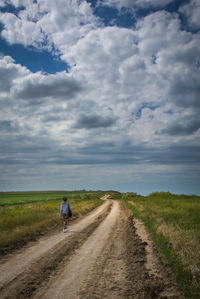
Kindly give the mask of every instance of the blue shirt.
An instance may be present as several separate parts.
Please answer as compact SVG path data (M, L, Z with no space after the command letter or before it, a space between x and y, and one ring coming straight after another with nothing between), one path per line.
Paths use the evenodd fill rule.
M61 206L60 207L60 215L67 214L69 213L69 210L71 210L70 204L67 202L62 202Z

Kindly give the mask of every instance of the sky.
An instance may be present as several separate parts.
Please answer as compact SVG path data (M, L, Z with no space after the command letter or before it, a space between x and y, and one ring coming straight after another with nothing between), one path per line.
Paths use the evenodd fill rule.
M200 0L4 0L0 0L0 7L0 191L53 190L115 190L123 192L135 192L144 195L154 191L168 191L179 194L200 194L200 20Z

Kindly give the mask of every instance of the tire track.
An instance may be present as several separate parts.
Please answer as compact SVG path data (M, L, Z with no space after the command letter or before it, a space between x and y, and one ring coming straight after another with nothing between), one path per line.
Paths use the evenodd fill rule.
M58 299L71 298L69 299L77 298L79 289L82 284L87 277L93 275L93 273L91 270L96 262L97 257L100 255L105 245L108 240L117 220L119 212L119 202L114 201L112 209L108 216L104 220L96 229L94 232L87 240L67 265L65 265L64 271L57 276L53 278L50 282L43 290L39 290L33 298L60 298Z

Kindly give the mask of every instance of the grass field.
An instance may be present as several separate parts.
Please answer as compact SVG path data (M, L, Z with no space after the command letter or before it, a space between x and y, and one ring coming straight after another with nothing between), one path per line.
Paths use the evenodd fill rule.
M50 230L51 229L58 226L62 227L62 222L59 213L60 206L63 196L67 196L73 211L73 217L83 214L92 209L101 203L100 197L105 193L103 192L89 192L82 191L78 192L22 192L0 193L0 252L5 253L13 248L20 246L28 241L33 239L40 234Z
M67 196L70 199L87 197L89 195L90 197L92 193L93 195L100 194L104 194L104 192L80 191L44 191L40 192L34 191L32 192L0 192L0 206L16 205L20 204L24 204L38 202L43 202L53 200L58 200L62 199L63 196Z
M145 197L141 197L134 193L125 193L122 197L125 201L128 207L132 210L135 217L141 219L148 227L152 233L156 244L167 258L175 273L178 282L185 295L189 298L200 298L200 197L196 196L174 195L168 192L155 192Z

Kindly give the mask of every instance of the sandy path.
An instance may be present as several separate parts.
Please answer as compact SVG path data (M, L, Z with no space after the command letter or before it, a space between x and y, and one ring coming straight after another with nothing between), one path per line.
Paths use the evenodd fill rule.
M106 200L105 203L87 216L70 227L70 231L66 234L61 233L55 234L50 237L43 238L33 246L23 250L19 253L14 255L7 261L2 262L0 266L0 279L1 283L0 298L51 298L64 298L68 299L79 298L83 299L104 298L122 299L133 298L139 299L146 298L183 298L176 285L171 271L160 255L152 246L151 253L148 249L148 241L150 236L144 240L144 234L141 235L141 222L139 227L134 222L129 210L125 207L121 201ZM149 261L150 256L156 255L156 274L152 270Z
M114 202L113 208L111 212L105 220L99 226L95 231L88 239L74 257L73 257L68 265L65 265L64 270L57 278L53 278L44 290L38 292L35 296L35 298L67 298L77 298L77 294L80 288L86 277L93 275L91 269L94 263L95 264L97 259L105 245L111 233L113 228L116 221L116 217L118 216L119 212L118 202Z

